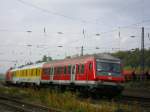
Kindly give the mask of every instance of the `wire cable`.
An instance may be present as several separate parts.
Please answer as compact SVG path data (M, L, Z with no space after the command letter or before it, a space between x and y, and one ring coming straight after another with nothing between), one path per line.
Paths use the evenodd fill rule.
M58 12L51 11L47 9L42 8L31 3L21 0L16 0L23 4L27 6L29 6L42 11L43 12L53 15L62 17L72 20L79 21L83 23L87 23L98 24L96 22L94 23L93 21L93 23L89 21L82 19L73 17L66 15L63 14Z

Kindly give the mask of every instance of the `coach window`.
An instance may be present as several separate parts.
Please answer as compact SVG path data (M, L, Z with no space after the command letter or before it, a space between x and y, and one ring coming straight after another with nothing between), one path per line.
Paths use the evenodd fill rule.
M43 68L43 73L46 74L46 68Z
M27 70L25 70L25 76L27 76Z
M22 73L25 77L25 73L24 70L22 70Z
M30 69L27 70L28 73L27 73L30 78Z
M24 70L21 70L20 72L20 76L24 76Z
M38 77L40 74L39 73L39 69L37 67L37 73ZM44 73L44 70L43 71Z
M20 70L20 76L24 75L23 74L23 70Z
M52 68L50 68L49 73L51 75Z
M46 73L46 68L43 69L44 73L45 75Z
M91 72L92 68L92 63L90 63L89 65L89 69Z
M26 68L26 76L28 76L28 70Z
M76 72L78 75L79 71L79 65L76 65Z
M21 76L24 76L23 70L21 70L20 73Z
M31 69L31 76L33 76L33 69Z
M16 72L16 77L18 77L18 69Z
M64 72L64 68L62 66L61 68L61 74L65 73Z
M84 74L84 64L82 64L81 67L81 73Z
M22 70L20 70L20 76L22 76Z
M31 69L29 69L29 75L32 76L31 73Z
M47 75L49 74L49 69L48 68L44 68L44 74Z
M60 67L57 67L57 73L59 76L60 72Z
M36 72L36 68L35 67L34 72L35 76L37 76Z
M22 70L22 75L25 76L24 74L24 70Z
M50 69L48 68L46 68L46 74L49 75L50 71Z
M26 70L24 70L24 74L26 77Z
M68 65L68 74L71 74L71 65Z
M35 67L35 76L39 76L37 74L37 69Z
M26 70L24 70L24 74L26 77Z
M57 68L55 66L54 71L55 76L57 73Z
M61 68L57 67L57 72L58 76L60 73L60 69Z
M61 67L58 67L57 70L57 74L61 74Z
M62 74L62 70L63 72L62 68L63 69L62 67L58 67L57 72L58 70L58 74Z
M56 74L59 74L59 67L57 67L56 70Z
M32 70L32 76L34 76L34 69L30 69Z
M64 74L67 74L67 69L65 65L64 68Z
M36 72L37 76L39 76L39 69L37 67Z
M27 75L30 76L30 73L28 68L27 71Z
M31 73L31 69L29 69L29 75L32 76Z
M34 76L36 76L36 68L34 68L33 71Z
M27 73L27 68L25 71L26 76L28 76Z

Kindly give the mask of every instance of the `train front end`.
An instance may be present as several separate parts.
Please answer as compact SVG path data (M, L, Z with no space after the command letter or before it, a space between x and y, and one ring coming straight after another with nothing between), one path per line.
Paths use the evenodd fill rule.
M120 94L122 92L123 88L124 77L122 73L122 66L121 61L117 58L113 58L115 57L109 56L110 57L104 56L108 58L96 58L95 63L95 79L97 82L97 87L98 89L96 90L100 90L101 94L102 92L107 93L109 93L113 95L114 94Z

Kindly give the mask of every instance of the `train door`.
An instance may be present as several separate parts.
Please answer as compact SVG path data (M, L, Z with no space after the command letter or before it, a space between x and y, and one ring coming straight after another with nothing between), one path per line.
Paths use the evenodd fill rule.
M51 67L50 70L50 81L52 82L53 81L54 73L54 67Z
M71 81L72 83L75 82L75 78L76 70L76 65L72 65L71 68Z
M87 71L86 69L87 73L87 80L92 80L94 78L93 71L93 62L91 61L89 61L87 65Z

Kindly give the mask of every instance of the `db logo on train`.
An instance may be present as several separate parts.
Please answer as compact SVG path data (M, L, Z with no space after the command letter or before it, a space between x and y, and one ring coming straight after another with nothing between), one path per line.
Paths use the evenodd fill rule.
M108 77L109 80L112 80L112 77ZM110 76L113 74L109 73L107 74Z

